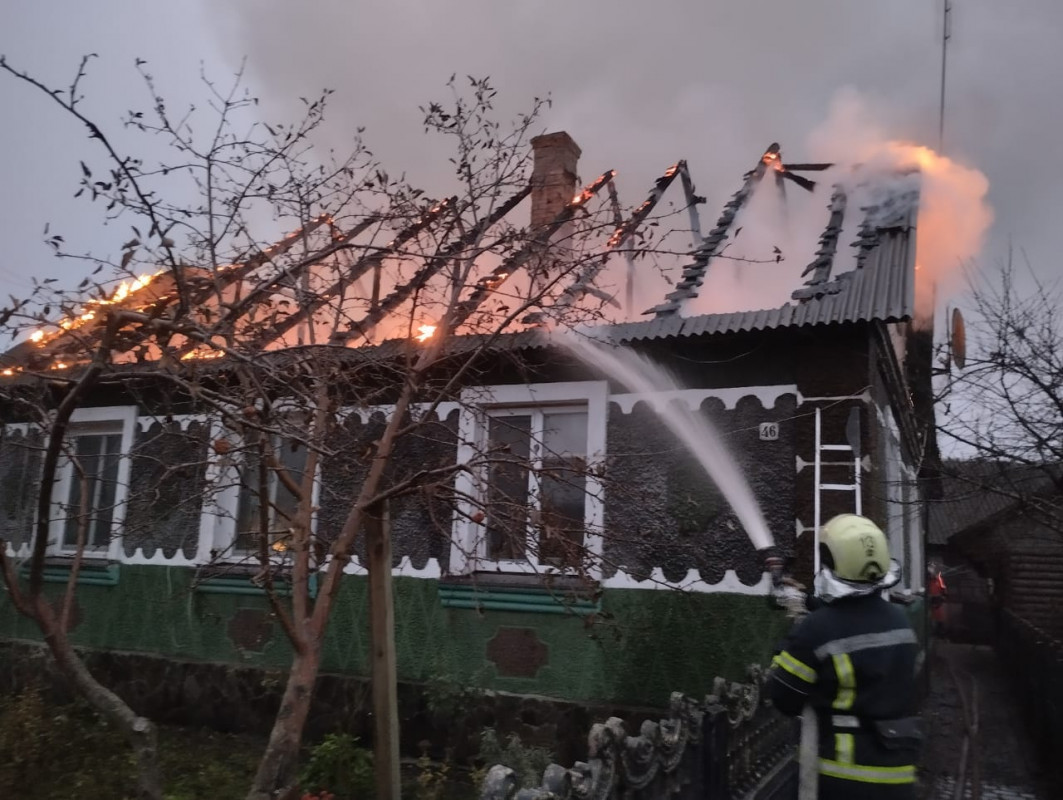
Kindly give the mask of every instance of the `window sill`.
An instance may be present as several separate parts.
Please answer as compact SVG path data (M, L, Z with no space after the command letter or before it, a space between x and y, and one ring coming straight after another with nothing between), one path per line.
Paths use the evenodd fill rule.
M76 581L78 585L115 586L119 583L119 564L102 559L85 558L81 562ZM48 557L45 562L41 577L45 583L68 583L72 570L72 559L61 557ZM29 574L29 565L24 565L20 571L23 578L27 578Z
M201 569L197 575L194 586L196 591L205 594L228 594L262 596L266 595L265 587L254 579L262 570L252 567L209 567ZM290 574L288 570L273 572L274 593L278 596L291 596ZM317 573L312 573L308 578L310 598L315 598L317 594Z
M512 611L530 613L589 615L596 613L601 609L597 591L589 592L585 581L570 576L554 576L548 579L535 575L488 573L479 573L467 578L452 577L440 582L438 588L441 604L445 608L477 610Z

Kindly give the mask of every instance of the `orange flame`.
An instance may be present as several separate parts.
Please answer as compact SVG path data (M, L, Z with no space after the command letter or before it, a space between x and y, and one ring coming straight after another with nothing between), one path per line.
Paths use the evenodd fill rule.
M224 352L220 350L213 350L205 349L203 350L193 350L181 356L181 361L198 360L206 360L220 358L224 356Z
M161 270L155 273L142 275L130 281L123 281L109 297L91 299L86 302L85 310L79 315L68 317L59 321L57 330L50 332L39 330L34 331L29 337L30 341L36 344L41 344L52 340L63 332L76 329L96 318L96 312L92 308L103 306L119 304L152 282L159 275L166 270ZM52 367L61 369L66 367Z

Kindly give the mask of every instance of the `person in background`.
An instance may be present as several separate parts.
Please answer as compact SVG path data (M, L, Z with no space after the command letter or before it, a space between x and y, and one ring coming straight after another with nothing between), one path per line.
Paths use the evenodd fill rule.
M921 726L916 713L917 698L916 663L919 643L904 611L883 598L884 592L900 580L900 566L890 560L887 539L873 520L851 513L832 518L822 529L820 539L821 568L814 581L815 594L822 604L797 624L774 659L769 678L769 691L772 702L781 712L796 716L811 707L818 730L818 799L823 800L909 800L915 797L916 764L922 739Z
M946 601L948 592L941 568L935 564L931 564L928 569L928 592L930 600L930 608L933 634L944 639L946 635Z

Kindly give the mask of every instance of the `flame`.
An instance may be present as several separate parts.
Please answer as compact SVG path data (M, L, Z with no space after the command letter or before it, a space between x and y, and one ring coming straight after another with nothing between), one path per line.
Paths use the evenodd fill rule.
M13 376L15 374L15 370L12 368L5 368L0 374L7 377Z
M200 360L206 360L220 358L225 355L223 351L217 350L203 349L205 350L193 350L181 356L181 361Z
M418 342L423 342L430 338L435 332L437 328L433 325L429 325L425 324L418 327L419 335L415 337Z
M114 304L119 303L126 299L129 295L147 286L162 271L152 274L145 274L138 277L131 282L123 281L109 299L98 301L103 304Z
M64 318L57 323L57 330L50 332L39 330L34 331L29 337L30 341L36 344L41 344L52 340L63 332L76 329L96 318L97 313L94 309L102 306L113 305L120 303L152 282L157 276L166 271L164 269L154 273L140 275L130 281L123 281L109 297L89 299L86 303L86 309L81 314Z

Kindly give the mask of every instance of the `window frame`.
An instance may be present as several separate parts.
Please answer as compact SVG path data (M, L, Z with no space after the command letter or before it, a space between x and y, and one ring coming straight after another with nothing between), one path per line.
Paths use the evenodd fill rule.
M137 412L137 406L80 407L72 413L64 439L69 442L80 434L97 434L100 426L113 426L114 430L110 432L119 434L121 438L118 456L118 463L110 533L106 547L92 547L86 544L82 556L87 559L120 560L123 554L123 539L128 498L132 450L134 446ZM75 478L73 461L64 451L57 465L57 477L53 491L49 524L49 554L70 559L76 555L77 546L67 547L64 541L68 517L66 510Z
M240 550L236 548L242 487L240 477L242 437L218 419L213 419L210 428L210 442L226 439L238 441L241 445L224 455L213 451L207 468L206 481L208 496L204 498L200 527L199 544L196 561L203 564L215 562L228 564L259 563L257 554L251 550ZM311 521L311 535L317 528L324 461L319 459L317 472L314 478L311 501L313 511ZM284 561L286 551L271 552L271 561L281 565ZM274 492L279 483L274 474L271 484Z
M463 391L459 420L457 461L459 465L476 463L487 441L489 420L494 416L516 416L587 409L587 436L585 450L584 529L583 547L594 556L601 556L605 507L604 484L600 469L605 464L608 411L608 384L605 380L469 387ZM521 560L493 559L488 556L487 503L488 490L487 463L480 463L475 469L459 471L454 483L458 501L453 521L450 572L456 574L486 573L505 574L573 574L575 569L541 562L529 551ZM593 578L601 577L600 559L592 558L589 571ZM532 438L532 463L541 461L541 439L537 449ZM478 512L484 512L480 522L473 521ZM529 496L534 479L529 475ZM533 526L529 525L529 538L533 535Z

